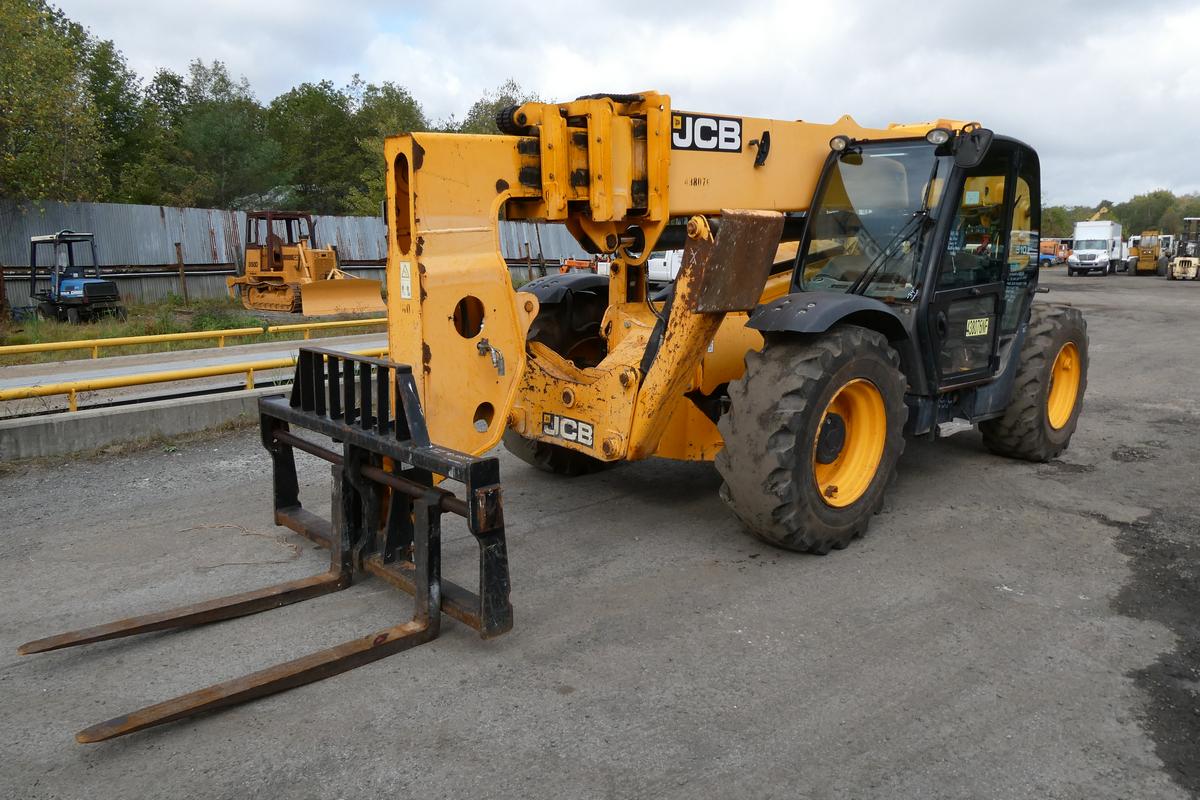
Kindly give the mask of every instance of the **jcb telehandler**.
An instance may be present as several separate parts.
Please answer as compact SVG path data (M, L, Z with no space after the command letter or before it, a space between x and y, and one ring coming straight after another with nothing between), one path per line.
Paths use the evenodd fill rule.
M247 213L246 240L242 275L226 278L230 295L240 292L242 304L248 309L302 314L312 316L362 312L383 312L385 308L379 281L359 278L343 271L338 263L336 249L318 247L314 221L308 213L282 211L256 211Z
M1075 429L1086 385L1088 342L1084 318L1072 307L1033 302L1038 284L1039 162L1032 148L973 124L947 120L868 129L846 117L826 125L672 110L667 95L596 95L561 104L528 103L500 115L501 136L417 133L386 140L389 229L388 298L390 361L375 360L315 349L302 349L291 400L261 400L262 438L274 462L275 520L330 548L330 570L314 578L29 643L25 653L247 614L343 588L358 576L373 575L416 595L413 621L104 723L78 734L79 741L96 741L313 681L436 637L442 610L491 638L510 629L512 617L497 458L486 454L500 442L537 468L569 476L648 456L716 462L724 500L752 534L774 545L817 554L844 547L864 532L880 504L908 436L936 438L978 426L990 451L1041 462L1065 450ZM514 291L497 237L501 218L561 222L591 252L612 256L608 276L579 273L551 276ZM445 512L461 515L481 548L477 593L440 578L440 519ZM333 521L320 520L299 504L294 458L296 448L334 464ZM651 251L684 246L679 277L657 297L648 294L645 263ZM296 427L326 436L338 446L297 435Z

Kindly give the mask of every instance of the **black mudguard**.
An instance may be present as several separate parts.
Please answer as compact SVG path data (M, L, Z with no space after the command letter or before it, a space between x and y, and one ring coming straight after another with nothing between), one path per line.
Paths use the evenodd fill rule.
M909 339L908 327L897 312L879 300L861 295L824 292L796 292L759 306L751 313L747 327L764 332L823 333L841 321L880 331L893 343Z
M522 285L518 291L533 293L541 304L549 304L560 303L568 293L577 291L590 290L594 291L607 286L609 282L608 276L587 272L570 272L562 274L552 274L534 280Z

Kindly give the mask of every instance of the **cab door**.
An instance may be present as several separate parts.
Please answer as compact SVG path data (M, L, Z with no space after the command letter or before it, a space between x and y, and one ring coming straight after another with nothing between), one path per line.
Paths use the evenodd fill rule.
M995 141L981 164L967 171L956 203L946 207L953 215L938 268L934 275L934 288L926 309L925 330L930 346L932 367L939 392L989 380L998 367L997 351L1005 303L1005 289L1010 254L1015 177L1014 170L1016 148L1009 142ZM1036 259L1037 242L1031 242Z

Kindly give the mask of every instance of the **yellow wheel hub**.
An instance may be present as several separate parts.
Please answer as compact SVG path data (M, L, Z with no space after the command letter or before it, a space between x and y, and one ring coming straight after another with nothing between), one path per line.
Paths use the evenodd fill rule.
M864 379L854 379L843 385L835 394L824 411L813 445L812 459L816 483L824 502L831 507L846 507L860 499L870 486L877 472L885 447L887 435L887 417L882 394L873 383Z
M1051 372L1049 391L1047 397L1047 416L1050 426L1056 430L1061 429L1068 423L1076 405L1081 377L1081 366L1078 348L1074 342L1066 342L1056 356Z

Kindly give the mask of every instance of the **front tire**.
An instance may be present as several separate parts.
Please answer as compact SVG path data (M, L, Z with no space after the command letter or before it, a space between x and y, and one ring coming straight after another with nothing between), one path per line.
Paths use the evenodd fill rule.
M820 554L844 547L867 530L871 517L880 510L885 491L904 447L903 426L908 414L904 401L905 379L899 368L899 357L883 335L867 329L847 324L820 335L769 339L761 351L747 354L744 376L729 385L731 408L718 423L725 445L716 458L716 468L724 480L720 495L754 537L790 550Z
M1038 462L1048 461L1066 450L1076 428L1087 384L1088 356L1088 339L1086 321L1078 308L1055 304L1034 304L1022 349L1012 397L1002 416L979 424L985 446L998 455Z

